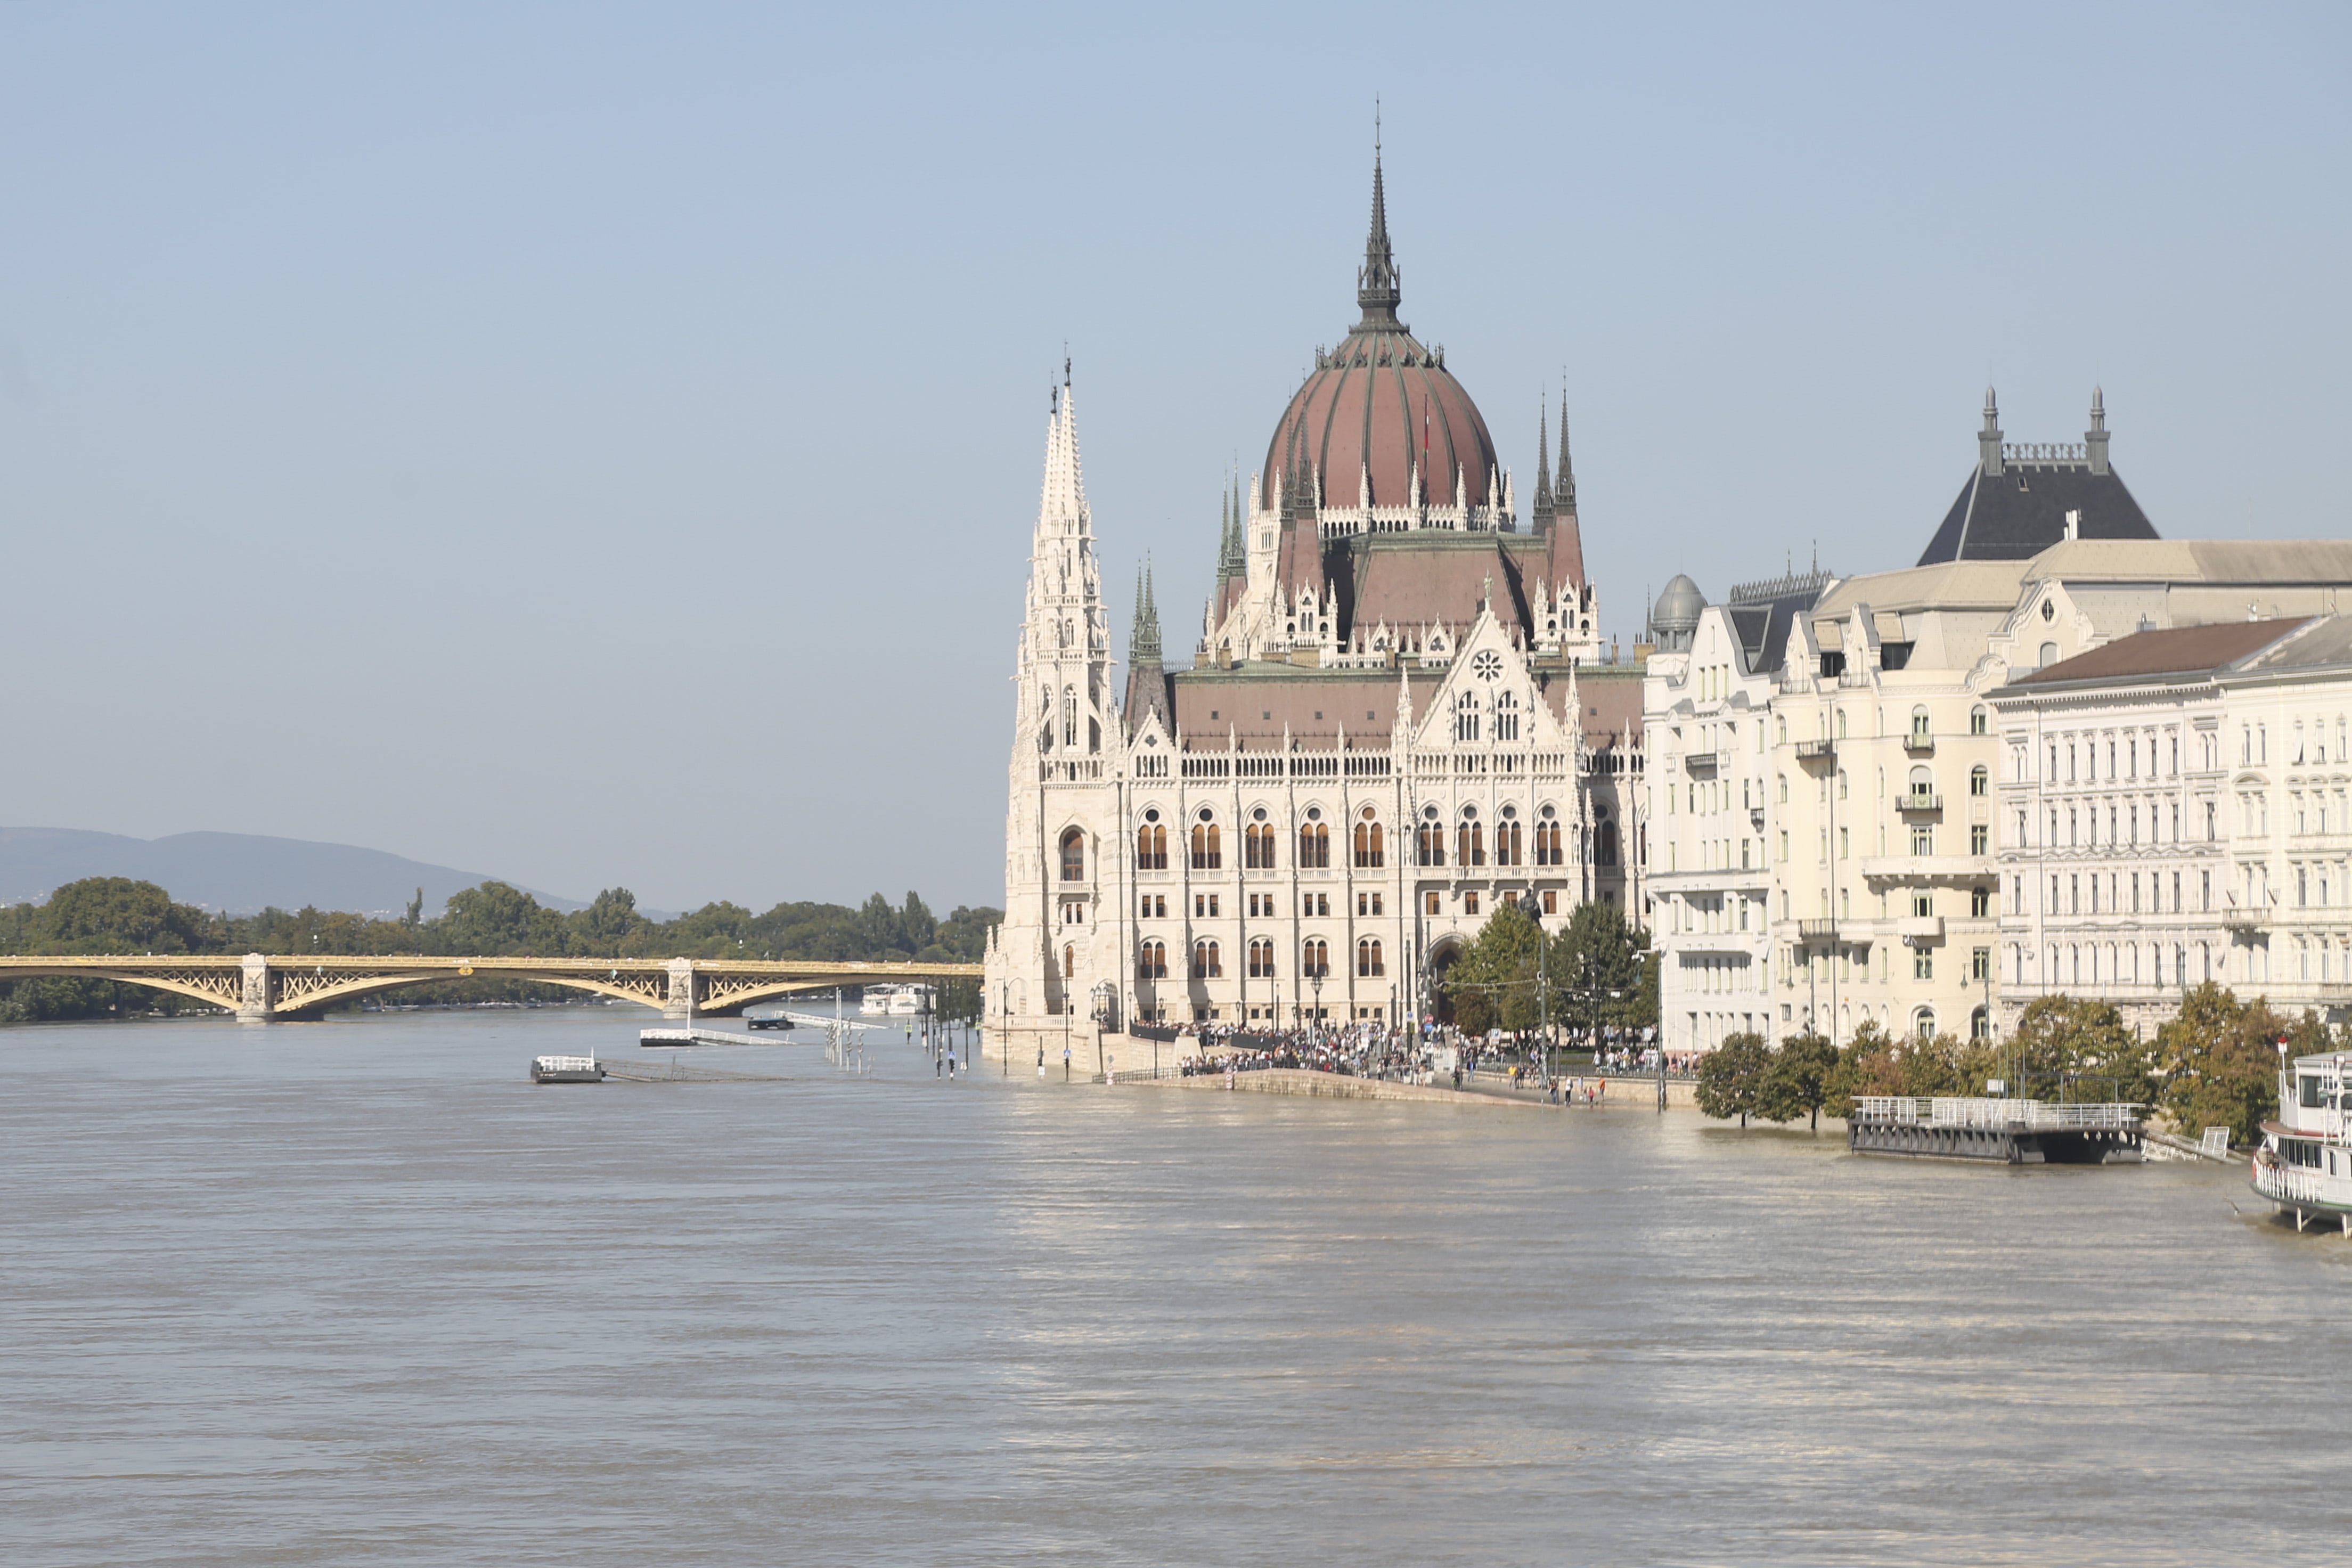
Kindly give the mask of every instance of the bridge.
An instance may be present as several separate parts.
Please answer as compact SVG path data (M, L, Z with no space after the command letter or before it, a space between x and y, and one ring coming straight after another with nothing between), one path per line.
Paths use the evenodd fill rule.
M421 955L0 955L0 983L44 976L115 981L176 994L232 1012L242 1022L262 1023L316 1016L332 1004L411 986L467 979L505 979L567 987L661 1009L665 1017L732 1014L760 1001L839 986L980 978L984 971L977 963L726 960L425 956Z

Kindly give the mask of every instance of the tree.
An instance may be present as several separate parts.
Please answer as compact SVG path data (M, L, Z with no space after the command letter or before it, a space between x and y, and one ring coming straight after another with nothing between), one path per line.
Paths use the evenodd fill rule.
M1831 1095L1831 1080L1840 1063L1840 1054L1826 1037L1809 1031L1784 1039L1778 1050L1772 1053L1759 1092L1757 1110L1768 1120L1782 1123L1809 1113L1812 1131L1818 1131L1820 1110Z
M43 908L40 940L49 952L185 952L199 947L208 920L202 910L173 902L166 889L152 882L112 877L84 879L58 888Z
M1580 903L1565 927L1553 938L1546 963L1552 990L1550 1016L1560 1021L1614 1027L1628 1033L1656 1025L1658 1015L1657 967L1645 931L1628 923L1619 907L1603 901Z
M1516 904L1507 902L1496 909L1472 944L1449 971L1444 985L1453 1001L1456 1024L1466 1033L1478 1034L1496 1026L1514 1031L1535 1028L1538 1016L1537 990L1541 931L1535 921Z
M635 895L624 887L602 889L589 906L568 918L578 950L594 955L621 954L631 937L652 923L636 912Z
M2274 1113L2280 1071L2276 1042L2286 1037L2290 1054L2309 1054L2330 1047L2326 1030L2310 1012L2291 1025L2259 998L2242 1005L2230 989L2208 981L2187 994L2176 1017L2158 1028L2154 1065L2158 1082L2156 1101L2181 1131L2193 1137L2206 1126L2228 1127L2232 1141L2244 1145L2258 1141L2262 1120Z
M2004 1062L2016 1079L2010 1092L2031 1097L2072 1100L2097 1099L2145 1103L2153 1096L2150 1052L2131 1032L2112 1003L2053 993L2035 997L2026 1005L2004 1051L1989 1047L1971 1055L1970 1092L1982 1092L1983 1079L1999 1074Z
M1704 1114L1720 1121L1737 1116L1744 1129L1749 1114L1759 1109L1765 1080L1771 1068L1771 1054L1760 1036L1751 1032L1734 1033L1701 1058L1696 1093L1697 1102Z

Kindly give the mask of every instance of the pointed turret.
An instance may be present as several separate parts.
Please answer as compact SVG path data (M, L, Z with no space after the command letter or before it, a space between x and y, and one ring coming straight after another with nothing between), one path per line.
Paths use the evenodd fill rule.
M2103 476L2108 472L2108 448L2109 434L2106 429L2102 388L2095 384L2090 412L2090 428L2085 434L2085 451L2092 474Z
M1982 425L1979 435L1979 469L1986 477L1998 477L2003 472L2002 433L2000 427L1995 391L1990 384L1986 392Z
M1557 512L1572 518L1577 512L1576 489L1570 452L1565 386L1562 409L1559 418L1559 477L1554 498L1554 506Z
M1151 571L1148 563L1139 574L1136 608L1130 629L1129 683L1125 716L1129 734L1140 730L1147 713L1158 711L1163 729L1172 729L1171 709L1169 700L1169 683L1163 668L1161 637Z
M1359 301L1363 313L1360 328L1401 330L1396 312L1401 300L1401 273L1394 261L1385 218L1384 184L1380 141L1376 123L1375 165L1370 219L1364 264L1359 274Z
M1548 409L1540 409L1538 423L1538 458L1535 497L1531 510L1531 521L1535 531L1541 532L1552 526L1555 515L1549 452L1547 426Z

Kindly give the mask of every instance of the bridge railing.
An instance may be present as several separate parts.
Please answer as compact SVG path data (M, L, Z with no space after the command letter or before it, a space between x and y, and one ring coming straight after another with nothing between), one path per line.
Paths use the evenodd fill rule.
M2139 1106L2126 1103L2053 1104L2038 1100L1980 1098L1862 1096L1854 1100L1855 1119L1902 1125L2040 1131L2129 1131L2139 1126Z

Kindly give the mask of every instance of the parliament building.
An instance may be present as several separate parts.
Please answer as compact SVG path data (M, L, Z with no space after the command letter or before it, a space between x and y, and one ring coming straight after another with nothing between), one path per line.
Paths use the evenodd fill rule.
M1360 318L1315 366L1275 423L1261 470L1228 492L1197 646L1187 661L1167 657L1152 579L1139 582L1124 679L1117 676L1068 376L1054 401L1018 648L1005 845L1006 914L988 958L987 1018L1014 1055L1117 1035L1136 1024L1217 1024L1258 1030L1444 1016L1442 973L1501 904L1519 903L1555 926L1582 900L1610 900L1641 921L1642 674L1604 648L1584 555L1564 409L1555 473L1544 417L1527 513L1479 409L1445 361L1406 326L1376 158L1370 232L1356 289Z

